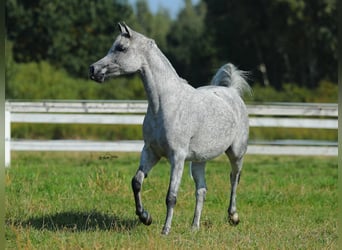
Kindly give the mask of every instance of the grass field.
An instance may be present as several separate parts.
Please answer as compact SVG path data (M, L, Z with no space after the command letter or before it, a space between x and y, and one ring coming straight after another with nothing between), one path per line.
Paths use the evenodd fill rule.
M152 171L144 183L142 195L145 207L151 214L154 220L151 226L147 227L137 221L130 181L136 170L139 158L138 154L111 154L111 156L98 153L19 153L12 153L12 167L6 170L6 249L203 249L337 249L337 221L338 213L337 182L338 176L337 157L301 157L247 156L238 190L238 210L241 221L238 226L232 227L227 222L227 213L229 186L229 172L228 163L225 157L221 157L208 163L206 172L208 188L207 199L202 213L201 228L198 232L191 232L190 228L194 206L194 185L188 174L188 164L185 169L178 197L171 234L165 237L160 234L165 216L165 196L167 191L169 176L169 168L166 161L161 161Z

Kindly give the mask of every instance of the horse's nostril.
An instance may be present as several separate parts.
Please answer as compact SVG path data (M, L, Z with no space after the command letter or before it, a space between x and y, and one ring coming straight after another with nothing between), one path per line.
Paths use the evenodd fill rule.
M92 64L89 68L89 71L90 75L93 75L95 70L94 66Z

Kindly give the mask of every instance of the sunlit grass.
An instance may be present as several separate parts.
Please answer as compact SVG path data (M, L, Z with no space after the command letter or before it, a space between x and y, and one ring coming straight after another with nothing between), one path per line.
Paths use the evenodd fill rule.
M207 199L202 213L201 228L198 232L192 232L190 228L194 206L194 185L188 174L188 165L185 169L175 211L171 233L167 238L160 235L165 217L165 198L168 186L169 174L169 165L164 159L153 169L144 183L142 195L145 207L153 217L153 224L147 228L138 221L135 215L134 201L130 183L138 165L139 156L135 154L115 154L116 158L109 160L101 160L101 154L89 153L13 153L12 168L6 170L6 238L8 249L337 249L337 157L305 157L247 156L238 190L238 209L241 221L237 227L231 227L227 221L227 213L229 190L229 164L224 156L208 163L206 172L208 188Z

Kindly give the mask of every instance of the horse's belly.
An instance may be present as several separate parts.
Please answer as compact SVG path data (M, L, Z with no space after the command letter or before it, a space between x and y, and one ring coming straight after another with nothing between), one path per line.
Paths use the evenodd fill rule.
M233 134L234 130L230 130L232 131L225 133L219 133L206 136L200 135L197 137L193 137L190 142L189 147L188 160L199 161L203 161L211 159L217 157L223 153L229 148L232 143L234 138Z

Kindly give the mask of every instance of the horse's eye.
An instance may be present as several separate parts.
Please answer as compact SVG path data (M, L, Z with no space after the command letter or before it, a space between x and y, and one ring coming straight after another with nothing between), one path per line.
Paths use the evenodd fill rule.
M127 48L120 44L119 43L116 47L116 50L120 52L124 52L128 49Z

